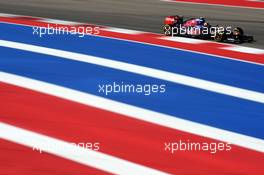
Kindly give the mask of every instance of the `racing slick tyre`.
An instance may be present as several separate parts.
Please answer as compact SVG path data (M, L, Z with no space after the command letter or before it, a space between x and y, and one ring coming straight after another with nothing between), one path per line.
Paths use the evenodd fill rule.
M172 36L172 27L169 25L167 24L163 26L162 29L162 33L166 36Z

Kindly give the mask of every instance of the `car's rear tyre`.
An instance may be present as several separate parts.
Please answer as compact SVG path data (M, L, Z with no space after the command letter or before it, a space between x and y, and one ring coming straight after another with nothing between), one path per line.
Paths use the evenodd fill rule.
M215 37L214 38L215 41L218 42L222 42L224 39L224 34L220 33L216 33Z

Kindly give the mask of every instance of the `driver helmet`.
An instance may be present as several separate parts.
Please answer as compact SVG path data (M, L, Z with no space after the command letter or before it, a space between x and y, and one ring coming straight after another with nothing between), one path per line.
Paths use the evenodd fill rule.
M234 28L233 32L240 32L238 28Z
M203 17L199 17L197 20L197 24L200 25L204 24L205 20Z
M233 35L240 35L241 33L240 29L236 27L236 28L233 29Z
M209 27L209 23L207 22L206 21L203 25L205 26L203 27Z

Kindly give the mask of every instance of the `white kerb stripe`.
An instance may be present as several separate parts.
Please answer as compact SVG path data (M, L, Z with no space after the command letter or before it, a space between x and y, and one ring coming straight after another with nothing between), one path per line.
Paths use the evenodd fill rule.
M159 79L189 86L206 90L235 97L253 101L261 103L264 103L264 94L262 93L244 89L218 83L213 82L179 74L142 66L132 64L103 58L88 55L66 51L44 47L27 44L15 42L10 41L0 40L0 46L22 50L27 51L44 54L77 61L98 65L111 68L142 75Z
M83 148L77 147L71 144L64 141L43 135L30 131L10 125L0 122L0 138L7 140L30 147L39 149L51 154L64 158L89 166L111 173L122 175L169 175L160 171L156 170L137 164L124 160L102 153L95 151Z
M231 46L227 47L221 48L222 49L233 51L246 53L255 54L264 54L264 50L262 49L253 48L241 46Z
M141 34L145 32L135 30L125 29L120 28L108 27L104 27L106 28L102 28L102 30L107 31L119 33L130 34Z
M60 20L53 19L41 18L40 21L48 23L56 24L67 25L74 25L83 24L81 23L68 21Z
M0 17L19 17L21 15L10 14L0 13Z
M156 112L111 100L71 89L32 79L19 76L3 72L0 72L0 81L10 84L33 90L58 97L101 109L124 115L124 117L128 117L141 120L155 124L190 133L234 144L250 149L262 152L264 152L264 141L260 139L236 133L220 129L197 123L172 116Z
M170 36L168 37L160 37L159 39L170 41L185 43L194 44L210 43L209 41L196 39L183 37L174 37Z

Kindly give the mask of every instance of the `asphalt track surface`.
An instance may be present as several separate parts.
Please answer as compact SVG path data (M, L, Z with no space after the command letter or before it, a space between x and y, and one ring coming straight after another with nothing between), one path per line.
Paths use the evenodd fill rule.
M6 1L0 0L0 13L6 13L44 17L82 22L92 23L107 26L117 27L151 32L160 33L163 20L165 16L178 14L183 15L187 18L203 16L213 25L217 24L227 26L239 26L245 29L246 34L255 36L256 42L244 45L251 47L264 48L264 37L263 33L264 29L264 9L253 9L230 7L211 6L205 5L190 4L170 2L166 2L158 0L121 0L55 0L57 1L49 0L24 0L22 1L18 0Z

